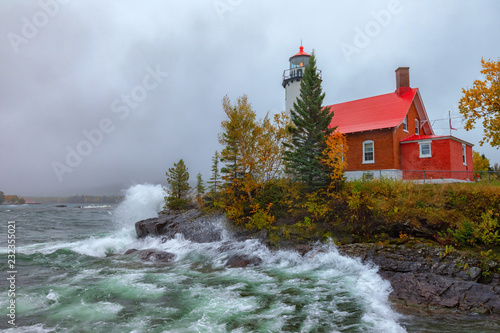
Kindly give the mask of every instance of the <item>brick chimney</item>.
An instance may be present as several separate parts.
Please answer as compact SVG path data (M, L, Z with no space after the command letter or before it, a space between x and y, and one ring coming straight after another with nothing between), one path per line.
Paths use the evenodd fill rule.
M396 93L398 93L398 95L402 95L411 89L410 87L409 68L410 67L400 67L396 69Z

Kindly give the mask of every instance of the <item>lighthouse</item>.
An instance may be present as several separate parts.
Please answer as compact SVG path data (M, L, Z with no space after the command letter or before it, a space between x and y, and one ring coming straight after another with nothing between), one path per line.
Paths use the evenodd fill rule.
M285 89L285 109L289 114L296 100L300 95L300 83L304 73L305 67L308 65L311 55L304 52L304 49L301 42L300 50L298 53L289 58L290 67L284 71L282 85Z

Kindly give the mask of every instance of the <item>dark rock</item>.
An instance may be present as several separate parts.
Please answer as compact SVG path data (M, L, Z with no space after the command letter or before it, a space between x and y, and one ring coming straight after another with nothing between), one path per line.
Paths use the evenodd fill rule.
M236 268L259 265L262 261L260 258L256 257L252 257L241 255L235 255L231 257L227 261L226 265L229 267L234 268Z
M128 249L123 255L133 255L134 257L144 261L147 261L163 263L168 263L172 261L175 257L175 255L171 253L163 251L152 249L139 250L135 249Z
M65 205L55 205L55 207L62 208L68 207Z
M181 234L187 239L194 242L201 243L213 242L222 240L222 235L223 229L214 223L222 215L216 216L209 216L203 215L201 211L196 209L192 209L184 212L166 211L158 217L140 221L135 224L135 227L138 238L143 238L149 236L163 236L163 241L174 238L176 234Z
M311 246L303 244L299 244L295 246L295 250L302 256L304 256L307 252L311 251Z
M458 309L470 312L500 314L500 288L496 273L488 284L477 283L482 275L482 270L478 266L480 260L456 251L446 256L442 256L442 248L428 245L401 245L352 244L340 246L339 252L360 258L365 262L375 263L380 269L379 274L390 282L393 290L390 295L390 299L408 306L422 306L428 308L434 307Z
M138 251L141 259L146 261L161 262L166 263L172 261L175 257L175 255L171 253L163 251L160 251L152 249L148 249L144 250Z

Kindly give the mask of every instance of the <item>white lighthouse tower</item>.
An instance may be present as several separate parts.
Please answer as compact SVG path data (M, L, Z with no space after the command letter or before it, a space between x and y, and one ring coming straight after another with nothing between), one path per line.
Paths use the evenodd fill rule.
M289 58L290 68L284 71L282 85L285 89L285 109L289 114L291 109L293 109L293 105L298 97L300 96L300 82L303 76L305 68L308 65L311 55L304 52L302 44L298 53Z

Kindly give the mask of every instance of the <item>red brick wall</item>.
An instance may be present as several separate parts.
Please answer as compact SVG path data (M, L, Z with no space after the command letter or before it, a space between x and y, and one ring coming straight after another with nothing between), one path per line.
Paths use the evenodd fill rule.
M450 140L450 164L451 170L464 171L468 171L463 173L452 173L460 176L454 175L457 176L452 178L473 180L474 178L471 171L473 171L472 151L472 147L466 145L466 164L468 165L463 165L462 147L462 143L454 140Z
M432 157L428 158L420 158L419 143L413 142L401 144L401 150L402 166L403 170L443 170L448 172L438 172L426 171L425 178L430 179L451 178L455 179L472 180L471 176L472 164L469 159L469 154L472 158L471 147L467 146L467 167L462 164L462 143L449 139L441 139L431 141L431 151ZM403 174L403 179L423 179L423 172L407 172ZM455 171L464 171L462 172L450 172L450 170Z
M394 169L393 142L393 129L385 129L381 130L377 130L347 134L346 139L348 148L348 152L346 154L347 166L346 171L367 170L390 169ZM363 141L370 140L374 141L374 159L375 163L367 164L363 164Z
M369 170L394 169L401 169L400 145L400 141L407 137L415 134L415 119L419 117L414 103L412 103L408 115L408 131L404 131L402 125L395 128L353 133L346 134L347 145L349 149L346 155L347 166L346 171ZM363 142L368 140L374 141L375 163L369 164L363 164Z

